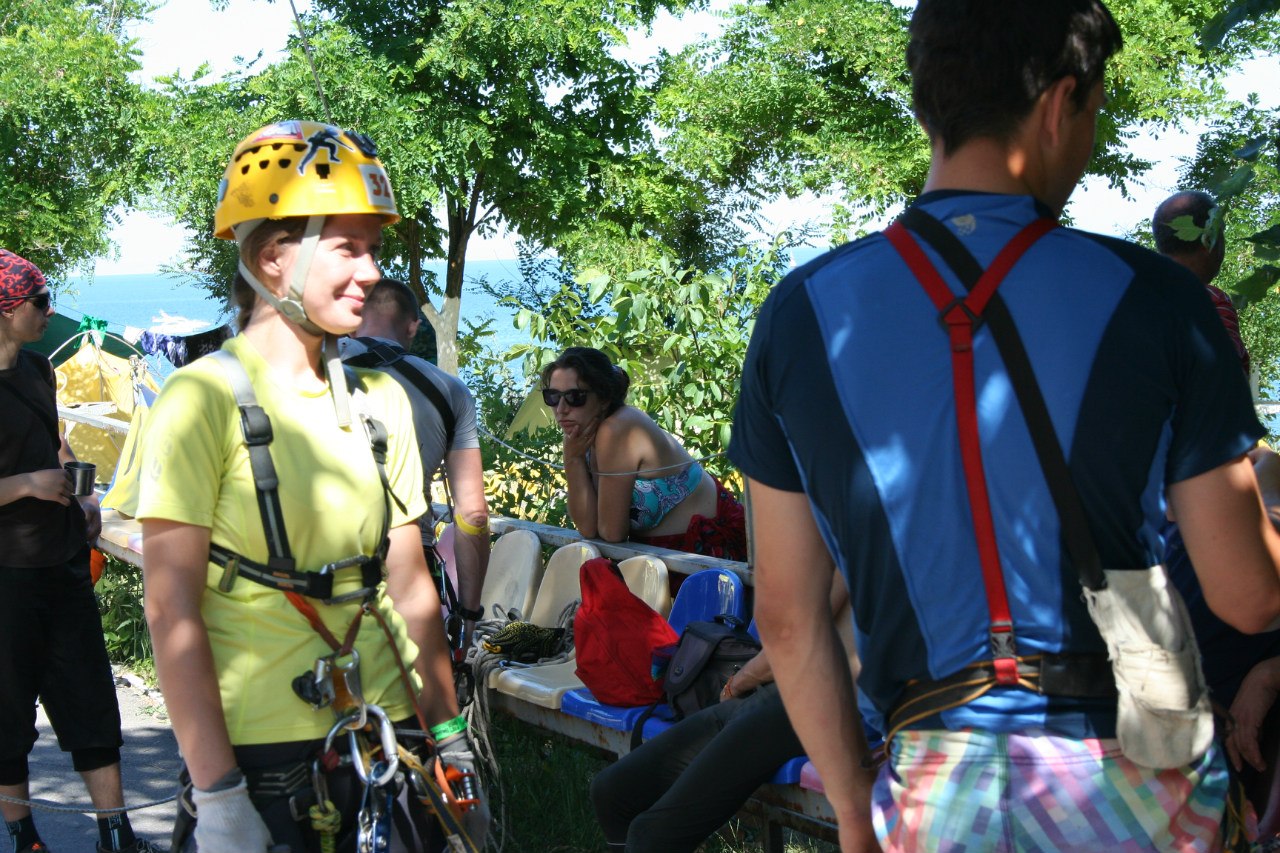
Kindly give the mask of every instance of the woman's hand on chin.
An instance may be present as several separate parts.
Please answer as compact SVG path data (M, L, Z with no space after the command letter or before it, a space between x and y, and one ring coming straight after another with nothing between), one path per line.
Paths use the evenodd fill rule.
M597 431L600 421L598 417L584 424L567 424L564 428L564 455L566 459L579 458L585 457L586 452L594 445Z

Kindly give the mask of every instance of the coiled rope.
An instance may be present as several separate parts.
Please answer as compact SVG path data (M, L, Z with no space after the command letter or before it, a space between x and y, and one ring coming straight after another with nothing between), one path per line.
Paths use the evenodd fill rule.
M504 656L486 651L482 644L508 624L524 620L520 609L495 603L492 607L492 618L475 623L471 646L467 651L466 662L472 668L476 686L474 698L463 712L469 723L471 739L478 766L483 766L493 785L486 789L499 795L490 799L491 808L496 800L498 807L494 815L489 845L497 853L501 853L507 836L506 790L489 732L490 712L488 683L492 673L506 668ZM557 654L523 666L536 666L567 661L572 653L573 623L580 600L576 599L567 604L558 617L556 627L564 630Z

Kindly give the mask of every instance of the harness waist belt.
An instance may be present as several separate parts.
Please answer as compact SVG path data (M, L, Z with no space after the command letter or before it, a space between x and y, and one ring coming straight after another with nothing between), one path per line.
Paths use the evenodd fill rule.
M1064 698L1116 700L1118 694L1111 665L1105 654L1042 654L1017 658L1019 681L1016 686L1044 695ZM988 692L999 684L994 660L986 660L972 664L940 680L918 680L908 684L897 704L886 717L887 730L892 733L934 715L968 703Z
M226 570L218 588L229 593L236 575L282 592L291 592L333 604L364 598L372 592L383 579L383 565L380 556L357 556L327 564L318 571L301 572L282 565L265 565L213 544L210 549L210 561ZM336 572L350 568L360 568L361 588L339 596L332 595Z

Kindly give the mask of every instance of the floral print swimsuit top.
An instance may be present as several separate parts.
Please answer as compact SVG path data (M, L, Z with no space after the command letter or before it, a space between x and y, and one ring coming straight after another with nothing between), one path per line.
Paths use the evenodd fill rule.
M630 528L633 533L642 533L657 527L669 512L694 492L702 480L703 469L698 462L692 462L685 471L666 477L650 479L637 479L634 484L630 512Z

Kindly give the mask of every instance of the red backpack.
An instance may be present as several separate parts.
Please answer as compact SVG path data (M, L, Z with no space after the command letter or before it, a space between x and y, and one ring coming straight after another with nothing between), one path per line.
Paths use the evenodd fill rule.
M584 563L580 569L581 603L574 620L574 644L576 649L577 675L598 701L604 704L625 707L637 707L649 705L663 697L663 682L653 676L654 650L678 643L679 636L663 617L629 590L616 563L608 558L595 558Z

